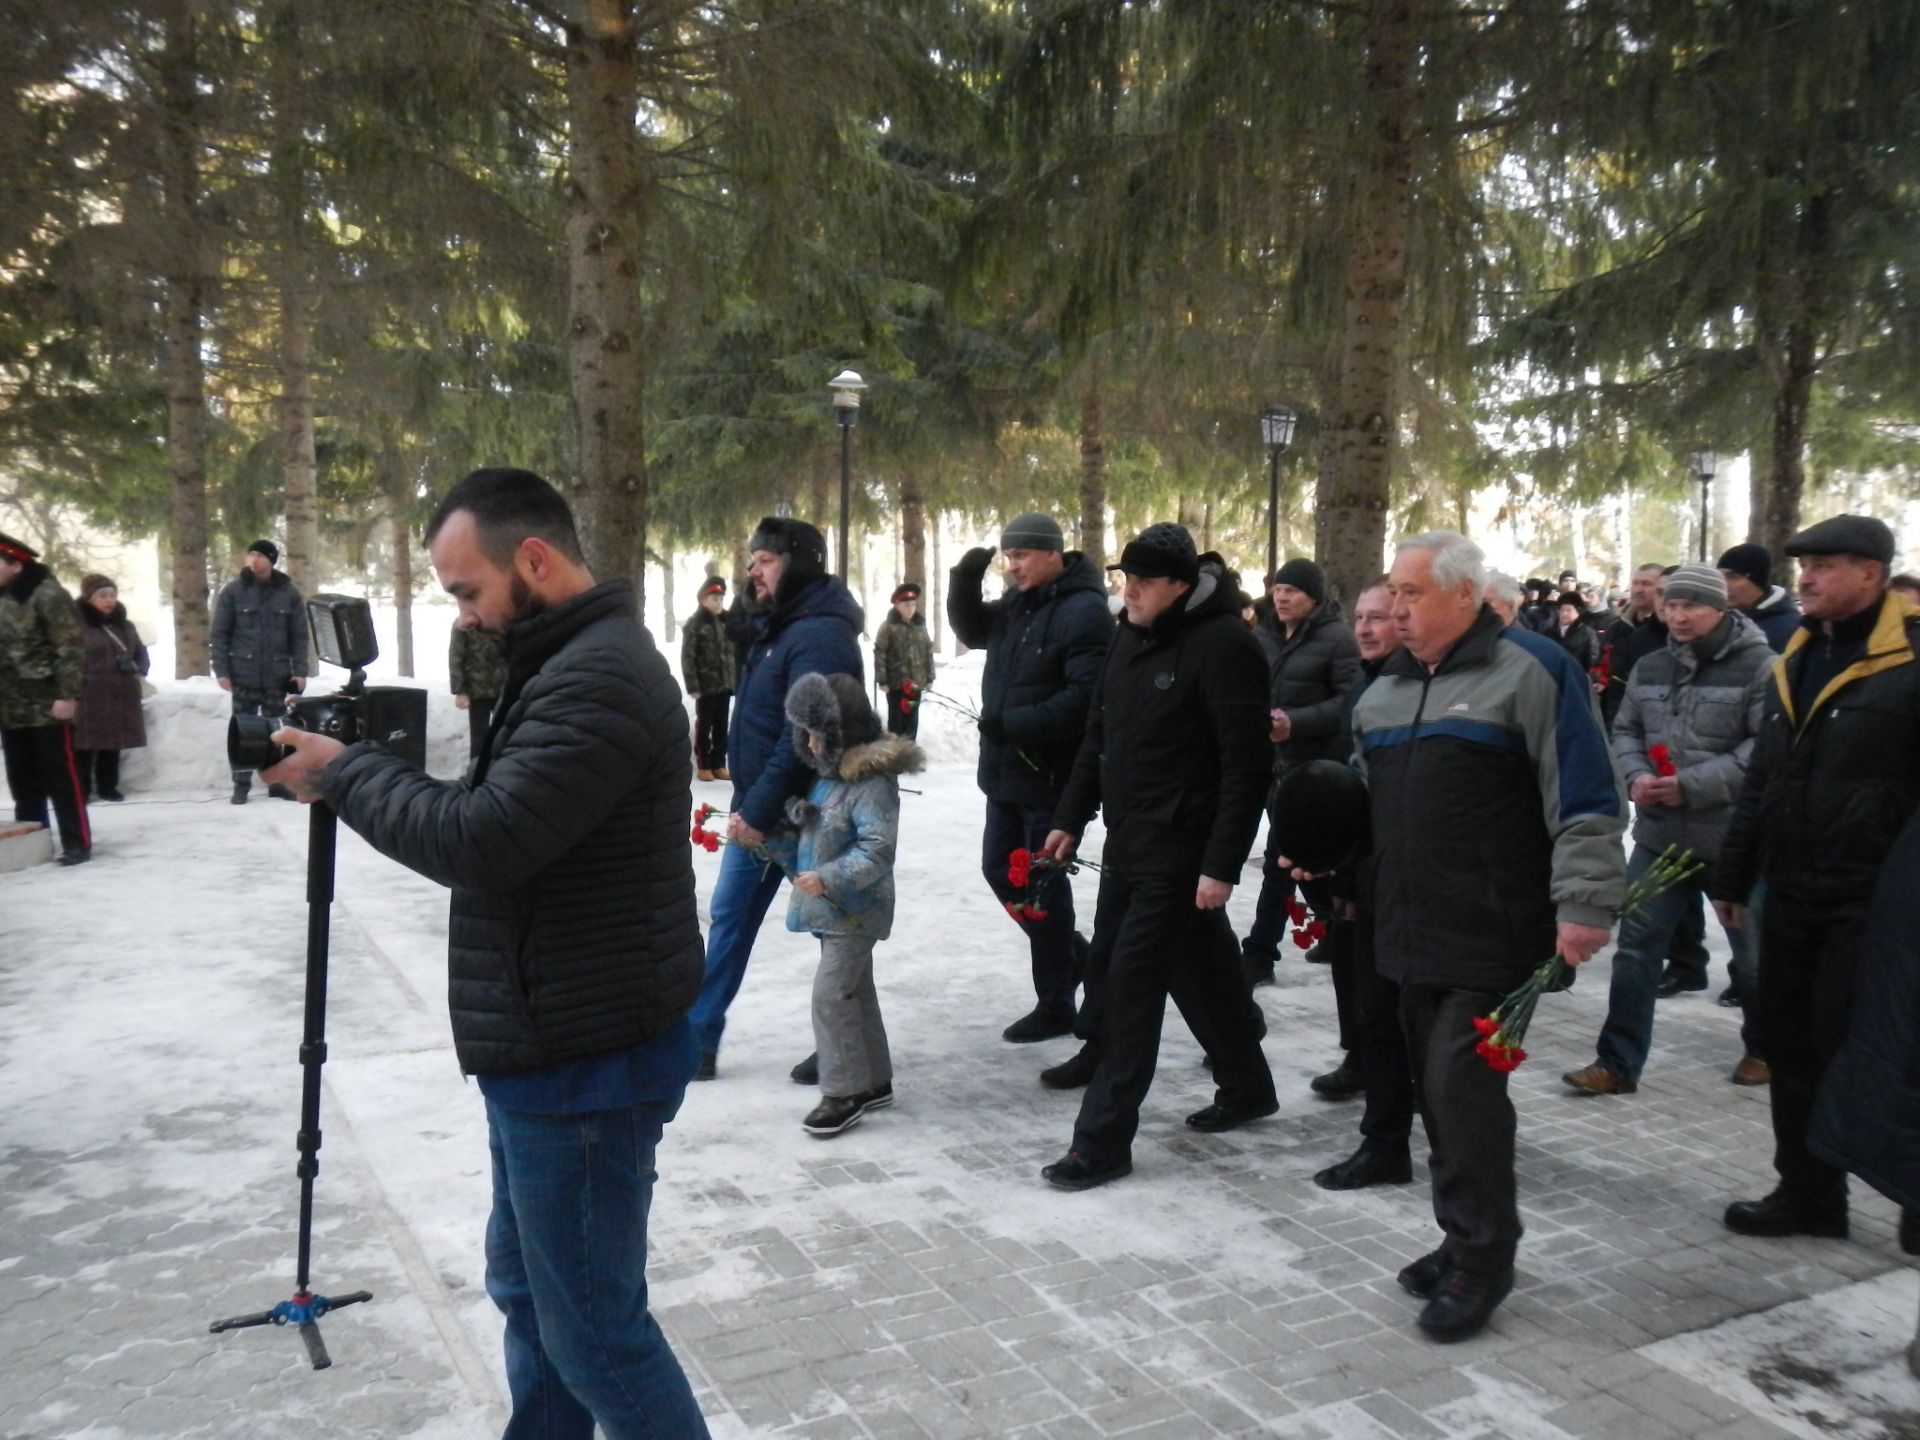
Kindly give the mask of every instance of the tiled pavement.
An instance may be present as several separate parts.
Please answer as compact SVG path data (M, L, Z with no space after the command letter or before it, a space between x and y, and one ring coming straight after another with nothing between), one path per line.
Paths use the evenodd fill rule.
M1000 1045L1005 979L902 946L884 990L903 1068L897 1108L824 1145L798 1135L800 1091L783 1079L793 1035L766 1017L804 1013L805 943L771 933L717 1085L697 1087L664 1147L653 1235L655 1302L720 1437L1387 1437L1893 1437L1920 1434L1920 1381L1878 1413L1768 1406L1816 1357L1757 1355L1734 1386L1662 1363L1657 1342L1893 1274L1910 1328L1914 1292L1893 1238L1893 1207L1857 1187L1853 1240L1760 1242L1725 1232L1720 1208L1768 1185L1765 1094L1728 1085L1737 1020L1702 996L1662 1003L1654 1066L1638 1096L1595 1100L1565 1093L1557 1073L1587 1060L1605 1000L1605 962L1542 1011L1516 1083L1525 1238L1519 1286L1486 1335L1452 1348L1423 1342L1392 1272L1434 1242L1425 1183L1330 1197L1308 1177L1352 1148L1356 1107L1311 1100L1304 1079L1330 1061L1331 1003L1324 972L1290 960L1263 999L1283 1112L1229 1136L1194 1136L1178 1120L1210 1095L1193 1043L1174 1019L1128 1181L1074 1197L1041 1187L1036 1170L1062 1148L1074 1103L1031 1082L1064 1049ZM419 956L382 940L444 903L346 883L379 862L345 853L336 960L340 1037L330 1074L318 1254L324 1270L379 1297L326 1322L337 1366L317 1376L286 1333L205 1334L210 1317L264 1307L285 1293L293 1213L288 1116L232 1097L287 1085L287 1045L276 1041L269 1069L237 1075L220 1057L222 1036L297 1033L297 993L215 953L192 906L224 904L233 878L195 879L191 832L156 808L138 819L181 865L181 920L144 915L50 971L61 924L45 905L60 877L38 872L2 896L15 946L0 950L0 1440L250 1435L268 1425L320 1436L485 1437L501 1424L496 1325L478 1285L485 1168L470 1095L452 1080L430 946ZM168 1010L184 970L197 984L194 1034L154 1033L142 1017ZM247 862L284 868L298 829L274 816L288 851ZM1871 1341L1893 1356L1911 1330Z

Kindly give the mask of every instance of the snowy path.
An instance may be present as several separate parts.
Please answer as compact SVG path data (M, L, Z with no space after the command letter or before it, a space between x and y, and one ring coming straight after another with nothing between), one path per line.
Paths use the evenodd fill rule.
M1893 1208L1857 1188L1853 1241L1745 1241L1719 1226L1724 1201L1767 1185L1766 1097L1725 1083L1738 1052L1737 1017L1700 996L1662 1003L1653 1063L1638 1096L1602 1101L1568 1095L1557 1074L1587 1060L1605 1002L1605 961L1545 1013L1517 1084L1525 1220L1520 1286L1487 1335L1449 1350L1421 1342L1392 1272L1434 1239L1424 1182L1341 1198L1315 1189L1310 1173L1352 1149L1357 1108L1312 1100L1305 1081L1337 1058L1326 973L1290 958L1262 999L1284 1109L1274 1120L1222 1137L1195 1136L1180 1120L1211 1097L1197 1048L1174 1016L1128 1181L1077 1197L1042 1187L1036 1170L1064 1150L1076 1101L1033 1082L1071 1043L1012 1048L997 1037L1030 996L1015 933L978 880L979 801L966 766L938 766L904 808L899 934L879 952L879 980L895 1048L899 1104L831 1142L799 1130L809 1098L785 1073L811 1046L806 1009L815 945L769 921L731 1024L718 1083L695 1086L663 1146L654 1221L654 1297L721 1436L1659 1436L1902 1436L1920 1428L1920 1387L1896 1361L1913 1327L1916 1281L1892 1242ZM306 811L258 799L244 809L178 793L102 808L95 864L0 877L0 1436L237 1437L274 1422L322 1436L485 1437L500 1425L498 1325L480 1284L487 1154L479 1095L456 1072L444 1008L445 895L342 834L315 1270L321 1289L370 1288L377 1298L325 1322L336 1368L311 1373L293 1336L261 1330L209 1337L206 1321L284 1299L292 1269Z

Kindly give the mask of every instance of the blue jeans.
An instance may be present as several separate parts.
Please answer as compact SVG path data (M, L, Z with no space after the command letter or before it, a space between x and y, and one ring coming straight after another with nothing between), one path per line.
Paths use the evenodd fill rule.
M742 983L754 942L771 903L785 878L779 868L759 859L740 846L728 845L723 850L720 872L711 901L704 974L701 990L689 1012L703 1053L717 1055L725 1025L726 1012Z
M1658 983L1672 943L1691 906L1701 902L1704 888L1699 879L1672 888L1642 905L1637 912L1622 921L1612 972L1608 1013L1597 1047L1599 1062L1617 1076L1637 1083L1650 1051ZM1628 860L1626 880L1632 886L1658 860L1658 852L1637 844ZM1746 969L1750 927L1726 930L1733 954L1733 968L1737 974Z
M625 1108L574 1114L543 1114L487 1103L494 1197L486 1239L488 1293L506 1318L505 1355L512 1410L502 1440L591 1440L596 1421L607 1440L635 1440L639 1437L705 1437L709 1433L680 1364L647 1307L647 1223L655 1176L655 1153L664 1126L678 1110L678 1095Z

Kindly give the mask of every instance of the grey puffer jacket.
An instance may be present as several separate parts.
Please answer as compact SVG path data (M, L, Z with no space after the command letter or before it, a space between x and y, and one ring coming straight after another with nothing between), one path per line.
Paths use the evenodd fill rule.
M519 1073L631 1049L662 1033L684 1014L699 990L704 964L686 827L692 803L689 728L679 689L636 612L631 584L611 580L508 629L510 671L484 748L467 780L439 781L370 743L352 746L323 772L323 791L341 819L387 856L452 889L449 934L449 996L455 1045L463 1071L482 1075Z
M286 574L274 569L263 582L246 570L222 587L217 599L210 632L210 655L213 674L243 689L285 692L289 678L308 674L308 624L301 593Z
M1683 644L1672 640L1634 664L1612 732L1612 751L1629 791L1637 777L1659 773L1650 750L1664 745L1681 781L1684 805L1637 807L1633 836L1636 843L1659 852L1673 844L1709 862L1716 861L1742 787L1763 714L1766 680L1774 655L1764 633L1750 620L1735 611L1700 641Z

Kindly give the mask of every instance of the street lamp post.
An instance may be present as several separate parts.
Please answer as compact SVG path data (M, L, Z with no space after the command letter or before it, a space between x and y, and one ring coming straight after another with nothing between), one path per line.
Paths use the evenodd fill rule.
M868 388L860 375L851 369L844 369L830 381L831 401L841 434L841 477L838 534L837 539L837 572L843 582L848 580L851 473L850 444L852 431L858 419L861 392Z
M1278 514L1280 494L1279 467L1281 457L1291 445L1297 421L1295 412L1285 407L1273 406L1262 410L1260 418L1262 437L1268 452L1270 495L1268 524L1267 575L1268 584L1278 567Z
M1701 564L1706 564L1708 556L1709 506L1711 486L1716 474L1717 458L1715 452L1708 450L1696 451L1692 458L1693 468L1701 486L1700 517L1698 540L1698 559Z

